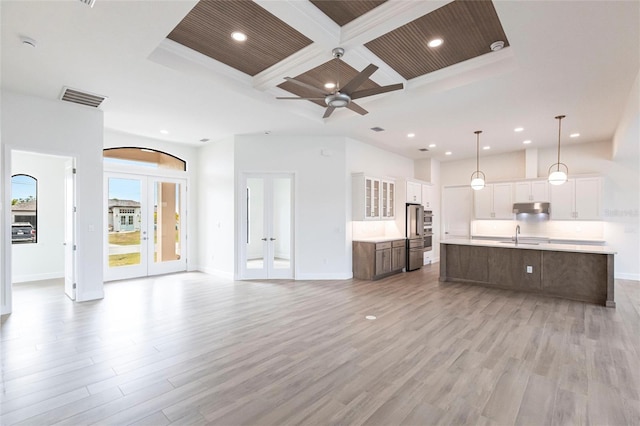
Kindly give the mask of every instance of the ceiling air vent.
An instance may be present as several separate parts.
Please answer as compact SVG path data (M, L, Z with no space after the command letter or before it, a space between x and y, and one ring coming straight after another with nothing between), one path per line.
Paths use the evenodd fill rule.
M381 132L385 130L386 129L384 129L380 127L373 127L370 129L376 132Z
M99 107L106 98L105 96L90 93L66 87L63 87L62 93L60 97L61 100L79 104L96 108Z
M419 148L418 150L422 152L427 152L430 150L427 148Z
M80 0L80 2L85 4L91 7L93 7L95 3L96 0Z

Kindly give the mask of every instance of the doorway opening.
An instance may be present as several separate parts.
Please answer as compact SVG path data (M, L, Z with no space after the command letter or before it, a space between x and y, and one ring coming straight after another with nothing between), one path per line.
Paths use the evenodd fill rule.
M294 175L289 173L244 173L242 177L242 194L240 248L240 279L289 279L294 277L294 207Z
M105 205L105 252L104 269L105 281L133 278L183 271L187 270L186 241L187 237L186 216L186 199L187 181L183 173L186 168L185 162L171 155L144 148L117 148L105 150L105 176L104 183Z
M69 299L76 300L76 259L75 158L40 153L12 150L11 155L11 275L11 286L29 283L36 290L40 283L43 287L57 281Z

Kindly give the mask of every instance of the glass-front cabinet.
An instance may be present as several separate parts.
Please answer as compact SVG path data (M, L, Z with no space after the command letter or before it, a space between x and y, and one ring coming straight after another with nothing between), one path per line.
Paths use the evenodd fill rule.
M366 220L394 219L395 215L395 181L366 175L363 173L354 173L352 176L352 210L353 220L359 221Z

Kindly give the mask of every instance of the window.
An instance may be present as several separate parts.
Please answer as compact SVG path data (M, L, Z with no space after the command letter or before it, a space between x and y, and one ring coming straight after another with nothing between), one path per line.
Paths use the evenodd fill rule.
M128 223L129 225L133 225L134 224L134 220L133 216L129 216L128 219Z
M37 243L37 180L32 176L21 174L12 175L11 182L11 192L12 242L14 244L33 243Z
M170 154L160 151L146 148L132 147L121 147L117 148L109 148L103 150L104 161L114 164L123 164L133 166L140 166L153 168L178 170L182 171L186 171L186 162L183 160Z
M126 225L126 216L121 216L121 225Z

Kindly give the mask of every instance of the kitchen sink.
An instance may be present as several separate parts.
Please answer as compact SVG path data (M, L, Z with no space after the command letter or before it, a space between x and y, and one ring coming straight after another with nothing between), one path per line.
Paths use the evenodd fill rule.
M538 245L541 243L533 242L518 242L517 244L513 241L502 241L499 243L503 244L520 245Z

